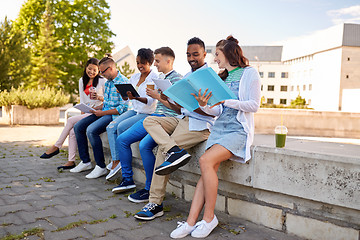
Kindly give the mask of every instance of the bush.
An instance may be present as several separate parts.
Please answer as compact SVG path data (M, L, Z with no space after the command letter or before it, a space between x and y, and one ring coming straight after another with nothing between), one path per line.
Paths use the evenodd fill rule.
M0 106L20 105L25 106L30 109L39 108L45 108L59 107L64 105L69 102L69 96L67 96L61 91L56 90L52 88L46 88L44 89L26 89L20 88L16 89L12 88L10 92L6 91L0 92Z

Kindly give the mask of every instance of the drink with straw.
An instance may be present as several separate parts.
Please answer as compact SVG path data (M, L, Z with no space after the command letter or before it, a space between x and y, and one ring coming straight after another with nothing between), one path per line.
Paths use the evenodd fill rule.
M286 127L284 126L277 126L275 129L275 135L276 147L281 148L285 147L286 136L288 131Z

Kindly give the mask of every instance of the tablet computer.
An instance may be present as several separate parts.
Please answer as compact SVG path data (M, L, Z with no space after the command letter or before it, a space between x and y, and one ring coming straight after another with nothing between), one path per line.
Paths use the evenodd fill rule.
M140 96L133 86L132 84L115 84L115 86L118 90L120 94L122 97L123 98L128 98L127 92L130 91L134 97L140 97Z

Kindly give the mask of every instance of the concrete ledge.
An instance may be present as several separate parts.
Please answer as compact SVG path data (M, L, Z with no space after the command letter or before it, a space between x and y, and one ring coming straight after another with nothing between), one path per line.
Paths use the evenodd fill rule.
M59 124L59 118L60 112L59 107L57 107L46 109L42 108L28 109L27 107L18 105L12 105L8 107L2 107L2 121L7 124L14 125L18 124L23 125L52 125Z
M255 132L259 134L274 134L274 127L281 124L281 118L283 118L283 122L289 131L289 135L313 136L330 137L356 138L360 138L360 117L360 113L320 111L301 109L289 109L267 108L260 108L258 112L255 115L255 125L256 127Z
M216 204L216 209L280 231L286 232L310 239L359 239L360 221L360 156L360 146L334 143L315 142L302 140L288 139L284 149L274 148L274 136L262 135L256 135L254 145L252 149L252 159L246 164L228 161L221 164L218 172L219 182L218 200ZM201 144L189 150L192 155L192 160L186 165L171 175L166 191L190 202L197 182L200 176L198 159L204 151L205 143ZM138 142L132 145L133 154L134 180L145 183L145 176L138 148ZM103 134L104 147L108 148L106 134ZM110 159L109 154L106 159Z

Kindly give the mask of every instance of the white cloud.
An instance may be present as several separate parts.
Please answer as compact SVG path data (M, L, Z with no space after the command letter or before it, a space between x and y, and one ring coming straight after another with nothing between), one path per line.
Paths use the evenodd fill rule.
M343 8L335 10L331 10L326 13L332 18L332 22L335 24L338 24L346 22L347 23L360 23L360 5L357 5L346 8Z

